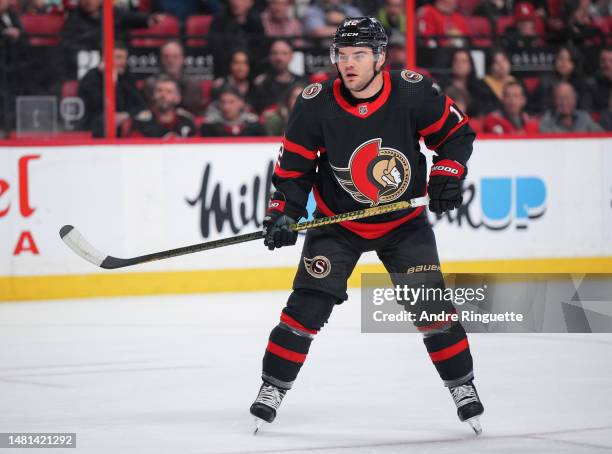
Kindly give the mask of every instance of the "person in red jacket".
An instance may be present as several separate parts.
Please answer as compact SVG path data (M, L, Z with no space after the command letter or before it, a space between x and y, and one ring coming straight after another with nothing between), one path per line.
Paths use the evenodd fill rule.
M485 133L502 134L534 134L539 132L539 125L537 120L531 118L524 110L527 100L523 86L518 82L509 82L504 86L502 102L503 108L492 112L484 118L483 129Z
M462 47L466 45L468 40L469 30L465 17L457 12L457 0L437 0L431 5L425 5L418 10L418 32L421 36L429 38L426 42L427 46L432 47Z

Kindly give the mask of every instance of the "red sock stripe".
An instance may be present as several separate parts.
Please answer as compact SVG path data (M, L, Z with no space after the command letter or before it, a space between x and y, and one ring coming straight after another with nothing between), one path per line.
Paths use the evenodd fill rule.
M305 327L297 321L290 316L283 312L281 314L280 320L290 326L300 331L312 334L317 334L318 332L319 331L309 329Z
M285 348L269 340L266 350L273 354L289 361L302 364L305 360L307 355L295 352Z
M446 360L456 355L469 348L469 346L467 338L462 339L462 340L451 346L438 351L429 353L430 357L433 362L438 362Z

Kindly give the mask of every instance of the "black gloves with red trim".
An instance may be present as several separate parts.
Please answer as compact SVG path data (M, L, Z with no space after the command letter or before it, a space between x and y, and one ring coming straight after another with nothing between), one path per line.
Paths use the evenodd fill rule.
M289 228L290 225L296 223L294 219L284 214L285 210L285 198L283 193L276 191L272 196L269 202L265 217L263 221L264 243L270 250L284 246L290 246L296 244L298 233Z
M428 186L428 194L430 199L429 206L430 211L434 213L440 214L459 207L462 203L462 184L465 177L466 170L464 166L457 162L449 159L442 159L432 165Z

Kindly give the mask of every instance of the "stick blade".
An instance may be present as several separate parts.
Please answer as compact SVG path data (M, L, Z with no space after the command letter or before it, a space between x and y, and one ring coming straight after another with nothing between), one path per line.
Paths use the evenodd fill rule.
M64 243L78 255L87 261L101 268L103 263L108 256L104 255L89 243L74 226L66 225L60 229L60 236Z

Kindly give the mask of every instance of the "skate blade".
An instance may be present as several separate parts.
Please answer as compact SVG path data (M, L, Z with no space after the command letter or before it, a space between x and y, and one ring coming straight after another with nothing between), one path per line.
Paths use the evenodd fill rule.
M255 417L254 420L255 424L255 428L253 434L253 435L257 435L257 434L263 425L266 421L257 417Z
M479 416L475 416L467 420L466 421L474 431L478 437L482 432L482 428L479 420Z

